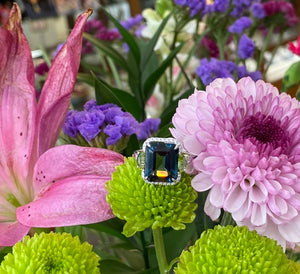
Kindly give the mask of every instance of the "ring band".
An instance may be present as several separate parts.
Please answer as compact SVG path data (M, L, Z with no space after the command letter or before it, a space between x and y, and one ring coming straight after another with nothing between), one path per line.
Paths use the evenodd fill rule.
M141 174L143 179L146 183L158 185L173 185L177 184L180 180L181 176L181 171L183 171L191 158L187 153L183 152L182 146L176 139L172 138L163 138L151 137L144 142L141 150L136 150L133 156L137 159L138 167L142 169Z

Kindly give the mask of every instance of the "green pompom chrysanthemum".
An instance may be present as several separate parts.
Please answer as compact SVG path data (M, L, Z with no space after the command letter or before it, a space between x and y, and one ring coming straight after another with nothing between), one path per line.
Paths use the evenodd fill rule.
M12 253L7 254L1 264L0 269L0 273L41 273L76 273L80 274L87 273L101 273L98 267L100 258L97 254L92 251L92 246L86 242L82 244L77 236L75 237L67 233L52 233L46 233L36 234L31 238L28 236L24 237L22 241L17 243L13 248Z
M281 246L277 245L276 241L260 235L255 231L249 231L248 227L229 226L223 227L217 225L214 229L210 229L202 233L200 239L197 240L196 243L187 250L183 251L180 256L180 262L175 269L175 274L204 273L243 273L247 274L264 273L288 274L295 273L296 266L293 267L293 262L288 259Z
M153 229L165 227L171 227L176 230L185 228L184 223L191 223L195 217L194 211L198 205L193 201L197 198L197 193L191 186L191 180L190 176L183 174L180 182L175 185L159 185L149 184L144 181L141 175L141 171L137 166L136 158L128 157L123 165L116 167L116 171L112 175L112 180L106 183L106 188L108 191L107 200L110 204L114 214L119 218L127 221L123 229L124 236L130 237L138 231L142 231L151 226Z
M180 262L175 269L175 274L204 273L212 273L216 274L221 273L245 273L249 274L274 273L279 274L296 273L293 269L292 263L285 254L281 246L277 245L276 241L260 235L255 231L250 232L247 227L229 226L223 227L217 226L213 229L203 232L201 236L189 250L183 251L180 257Z

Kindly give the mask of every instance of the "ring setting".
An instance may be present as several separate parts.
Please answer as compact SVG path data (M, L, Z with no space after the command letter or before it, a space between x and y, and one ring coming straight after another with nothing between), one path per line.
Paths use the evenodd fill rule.
M190 162L191 158L188 154L184 152L182 146L176 139L172 138L163 138L151 137L144 142L141 150L137 150L134 154L138 164L138 167L142 169L141 174L143 179L146 183L158 185L173 185L177 184L180 180L181 176L181 171L183 171L188 163Z

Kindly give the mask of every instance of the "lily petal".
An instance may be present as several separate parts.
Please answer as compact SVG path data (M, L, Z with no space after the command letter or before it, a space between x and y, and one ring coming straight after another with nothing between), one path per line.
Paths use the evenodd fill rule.
M94 223L106 220L113 217L110 206L106 201L106 197L105 182L111 178L109 177L101 177L89 175L84 176L77 176L64 179L52 185L43 193L41 197L34 201L17 209L16 214L18 221L24 225L36 227L51 227L66 226L82 224Z
M0 246L11 246L22 239L29 231L30 227L23 225L18 222L14 222L12 223L0 223Z
M112 172L115 171L115 166L123 163L123 156L116 152L110 150L99 148L83 147L72 145L63 145L48 150L39 158L36 164L34 172L34 183L35 195L39 195L41 191L59 180L69 177L83 175L93 175L109 177Z
M54 146L67 113L70 102L72 92L74 88L77 74L80 62L83 28L87 18L91 15L92 11L90 8L88 11L82 14L77 18L76 23L67 41L57 55L53 62L49 71L47 79L43 87L40 99L38 105L38 155L40 155L48 149Z
M34 138L36 110L36 102L34 84L34 70L30 47L21 27L21 11L15 3L12 8L8 22L0 29L0 124L0 145L1 149L0 160L1 166L5 173L9 174L9 169L14 178L17 177L20 182L25 182L28 173L31 153Z

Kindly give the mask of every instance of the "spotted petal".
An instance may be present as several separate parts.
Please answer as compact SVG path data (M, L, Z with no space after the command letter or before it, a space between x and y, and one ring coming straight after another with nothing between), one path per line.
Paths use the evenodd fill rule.
M96 175L100 177L109 177L111 173L115 170L115 166L123 163L123 156L116 152L110 150L99 148L83 147L72 145L65 145L51 148L39 158L36 164L34 172L34 182L35 196L38 196L43 189L47 188L58 180L62 180L65 178L83 175Z
M82 176L69 177L59 181L52 185L34 201L17 209L16 213L18 221L24 225L36 227L50 227L67 226L92 223L103 221L113 217L109 204L106 201L106 197L105 182L111 179L109 177L102 177L90 175Z

